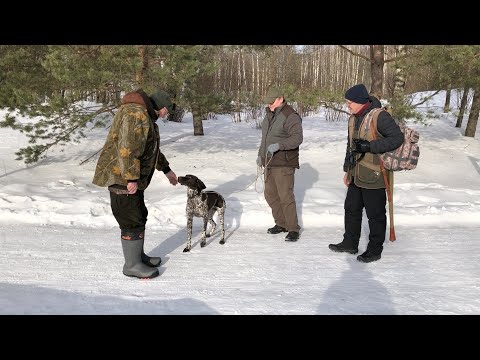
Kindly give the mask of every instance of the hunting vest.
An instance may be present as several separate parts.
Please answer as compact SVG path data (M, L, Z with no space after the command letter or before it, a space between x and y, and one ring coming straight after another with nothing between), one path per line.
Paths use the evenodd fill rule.
M266 150L270 144L279 143L290 135L284 130L285 122L290 115L296 112L291 106L285 103L279 111L275 113L267 113L262 124L262 140L259 153L262 157L266 157ZM267 167L290 167L299 168L299 147L289 150L280 150L275 153L269 162Z
M368 152L369 153L362 154L356 153L355 156L356 161L354 168L350 167L347 173L347 178L350 182L353 176L355 185L361 188L372 189L386 188L380 167L380 160L379 155ZM358 129L355 129L355 117L353 114L349 119L348 127L349 141L349 147L354 148L353 138L357 138L369 141L375 140L373 138L372 131L370 127L377 123L378 116L382 109L374 108L365 115ZM375 130L377 138L384 138L375 127Z

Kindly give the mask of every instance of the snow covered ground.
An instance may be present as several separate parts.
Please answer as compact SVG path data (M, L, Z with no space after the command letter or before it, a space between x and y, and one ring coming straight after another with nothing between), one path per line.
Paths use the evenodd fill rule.
M227 115L204 121L205 136L193 136L192 115L187 115L182 123L160 123L161 147L177 175L195 174L207 185L207 189L221 192L227 200L225 245L219 245L218 231L202 249L199 245L201 220L194 219L193 246L191 253L182 253L186 240L186 188L180 185L173 187L162 173L156 173L145 195L149 214L145 244L146 252L163 258L159 277L146 281L122 275L123 258L118 227L111 213L108 190L91 185L96 158L82 166L78 164L102 147L107 131L98 129L88 131L88 138L61 149L52 149L47 159L30 167L14 159L14 152L27 141L23 135L8 129L0 129L0 314L480 314L480 180L480 143L478 138L463 137L467 116L461 129L455 128L455 113L441 114L445 93L441 92L425 106L440 116L428 126L409 124L420 131L420 160L416 170L396 174L394 200L396 242L386 240L382 260L367 264L357 262L356 256L331 252L327 244L341 241L343 232L343 205L346 193L342 169L347 133L346 121L326 122L323 112L304 119L304 140L300 153L301 168L296 173L295 193L302 232L298 243L284 242L284 234L270 235L265 230L275 224L263 196L263 182L257 177L256 156L261 135L251 122L233 123ZM368 237L368 224L365 214L359 251L365 250Z

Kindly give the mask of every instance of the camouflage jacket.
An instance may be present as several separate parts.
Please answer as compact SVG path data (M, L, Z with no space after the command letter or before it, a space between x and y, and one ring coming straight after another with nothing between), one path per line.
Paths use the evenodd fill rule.
M166 173L170 170L168 161L159 149L160 137L158 126L152 119L146 104L147 98L136 91L125 95L122 100L123 104L115 115L107 138L98 160L92 184L104 187L115 185L127 186L129 180L136 180L138 184L138 189L143 190L148 187L155 169L160 170Z

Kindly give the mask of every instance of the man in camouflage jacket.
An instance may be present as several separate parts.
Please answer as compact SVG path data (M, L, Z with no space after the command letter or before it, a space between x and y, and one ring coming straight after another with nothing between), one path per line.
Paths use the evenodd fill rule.
M177 185L177 175L169 168L169 163L159 149L160 138L158 126L155 121L160 117L165 117L170 112L174 112L174 105L166 92L159 90L149 97L142 89L126 94L122 99L122 105L115 115L107 138L97 163L93 180L93 184L103 187L109 187L112 212L121 230L121 239L125 260L123 271L124 275L142 278L152 278L159 275L157 267L162 263L160 257L148 257L143 250L145 230L148 212L144 200L144 191L148 186L156 169L164 173L172 185Z

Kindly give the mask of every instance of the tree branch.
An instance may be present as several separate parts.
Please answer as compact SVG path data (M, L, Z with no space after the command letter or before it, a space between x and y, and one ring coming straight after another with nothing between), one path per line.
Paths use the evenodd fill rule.
M355 56L359 57L369 62L371 62L371 59L363 54L357 53L349 49L345 46L341 45L338 45L340 48Z
M84 160L79 163L79 165L82 165L87 162L92 158L98 154L103 148L104 147L102 147L93 154Z
M321 101L320 104L327 108L343 113L348 115L352 115L349 112L342 109L336 107L327 102L323 101Z
M427 97L422 101L414 105L411 106L416 107L424 103L440 92L442 90L438 90L431 95Z

